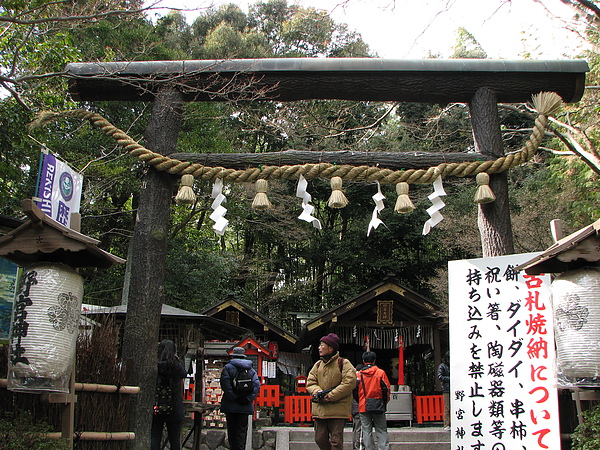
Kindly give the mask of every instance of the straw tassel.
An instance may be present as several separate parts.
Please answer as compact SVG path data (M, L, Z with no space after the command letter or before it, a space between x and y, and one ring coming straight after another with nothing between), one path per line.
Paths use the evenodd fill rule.
M489 176L486 172L482 172L476 175L476 181L479 186L475 196L474 201L479 204L483 204L490 203L496 200L495 196L489 185L490 180Z
M252 204L252 208L258 210L264 210L272 208L272 205L268 198L267 194L268 188L268 181L265 179L260 179L256 181L256 194Z
M336 176L331 178L330 185L331 183L332 192L330 197L328 201L328 206L337 209L345 207L349 202L341 189L343 182L341 177Z
M395 211L399 213L408 213L416 209L408 194L409 192L409 184L406 182L401 182L396 185L396 191L398 195L395 206Z
M182 205L190 205L195 203L196 197L192 187L194 182L194 176L190 174L184 174L181 178L181 183L180 188L175 198L175 203Z
M551 115L555 113L562 105L562 99L557 93L553 92L541 92L537 94L532 96L532 101L534 109L538 111L539 114L546 115Z

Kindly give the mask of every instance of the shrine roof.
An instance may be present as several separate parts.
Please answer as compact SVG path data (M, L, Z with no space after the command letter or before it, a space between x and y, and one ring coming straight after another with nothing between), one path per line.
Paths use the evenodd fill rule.
M75 268L86 267L108 268L118 264L122 264L127 261L96 246L101 242L65 226L43 213L30 199L22 201L23 208L28 218L24 223L0 238L0 256L19 265L24 266L40 262L50 262L63 263Z
M524 270L527 274L534 275L545 273L559 273L577 269L583 267L596 265L600 264L600 218L593 223L561 239L556 242L546 250L528 261L515 268L515 270Z
M399 328L400 322L415 324L427 323L441 326L444 321L444 315L441 306L429 300L417 293L401 285L392 275L339 305L306 322L303 328L304 333L303 337L307 342L323 333L325 329L333 323L343 324L360 323L377 327L385 326ZM375 315L373 311L380 300L392 303L388 318L387 325L377 324L372 320Z

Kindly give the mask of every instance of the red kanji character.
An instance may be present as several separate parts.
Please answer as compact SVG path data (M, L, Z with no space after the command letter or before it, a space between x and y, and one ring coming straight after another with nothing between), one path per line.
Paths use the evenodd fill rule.
M533 410L530 410L530 416L532 421L536 426L537 424L537 415L536 417ZM542 419L547 420L550 418L550 414L547 410L543 410L543 414Z
M531 380L534 381L538 380L545 381L547 380L547 377L542 376L541 372L547 369L547 367L545 366L538 366L538 367L531 365Z
M528 297L524 300L526 300L526 304L524 305L529 309L527 310L532 311L533 309L540 310L545 310L546 308L544 303L540 302L539 295L539 291L528 291Z
M544 358L544 359L548 358L548 345L547 341L540 337L540 339L536 342L533 338L529 340L528 346L528 350L527 354L531 359L536 358ZM544 356L540 356L541 353Z
M529 320L526 320L526 324L529 328L528 329L527 334L547 334L546 325L546 317L539 313L534 317L531 313L529 316Z
M547 434L551 431L548 429L541 429L543 430L539 430L532 433L534 435L539 435L538 438L538 444L540 448L544 448L545 449L549 448L547 445L543 444L542 440L546 434Z
M541 399L536 401L536 403L543 403L547 401L549 397L549 393L546 387L540 386L541 387L536 387L532 389L529 393L531 395L535 392L542 390L544 393Z
M524 275L523 277L528 288L529 289L533 289L541 287L542 283L543 283L542 279L533 275Z

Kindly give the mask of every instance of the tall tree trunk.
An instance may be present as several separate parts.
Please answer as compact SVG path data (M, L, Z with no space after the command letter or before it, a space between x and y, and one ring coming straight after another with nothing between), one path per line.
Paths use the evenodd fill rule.
M133 397L130 412L130 430L135 432L136 438L128 447L134 449L150 449L150 434L154 394L157 372L157 349L161 310L164 299L164 279L170 206L176 179L173 175L150 168L143 177L139 207L134 232L130 264L131 268L131 278L128 299L128 307L123 340L123 361L130 366L133 383L140 386L140 393ZM148 148L165 155L172 153L175 149L181 123L183 102L181 93L166 90L158 94L154 102L152 114L145 133Z
M496 201L478 206L478 223L481 240L483 256L488 257L510 254L514 253L514 243L509 208L507 175L506 172L490 176L490 186L496 197ZM504 155L496 95L490 89L480 88L473 97L469 105L476 152L496 158Z

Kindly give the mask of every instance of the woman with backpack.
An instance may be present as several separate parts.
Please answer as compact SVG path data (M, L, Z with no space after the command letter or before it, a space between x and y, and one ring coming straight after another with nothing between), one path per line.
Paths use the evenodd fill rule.
M177 356L175 343L170 340L162 340L158 348L158 372L154 411L151 432L151 450L161 450L163 428L166 423L170 450L181 450L181 432L184 416L182 379L186 377L187 373L183 364Z
M256 373L252 366L252 361L245 356L245 349L241 347L234 347L231 355L232 359L224 366L221 375L220 382L223 393L220 410L226 417L229 445L231 450L245 450L249 418L254 412L253 402L258 394L260 387L260 382Z

